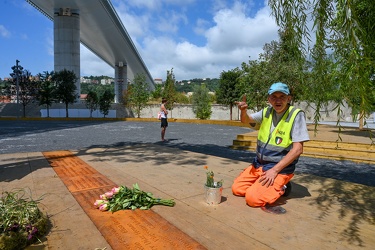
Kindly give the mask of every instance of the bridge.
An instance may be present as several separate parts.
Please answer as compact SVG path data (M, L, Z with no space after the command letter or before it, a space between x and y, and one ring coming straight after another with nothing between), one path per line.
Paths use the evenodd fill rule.
M66 69L74 72L79 80L80 76L80 42L86 47L109 65L115 69L115 103L122 103L123 92L127 87L128 80L132 81L137 74L143 74L151 90L154 90L154 82L152 77L120 19L110 1L111 0L25 0L30 4L54 22L54 71L58 71ZM77 94L80 94L80 83L78 79L76 83L77 90Z

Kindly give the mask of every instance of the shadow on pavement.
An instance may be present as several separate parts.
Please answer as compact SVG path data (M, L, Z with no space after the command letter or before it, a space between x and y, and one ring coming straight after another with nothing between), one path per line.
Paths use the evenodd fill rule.
M296 181L292 181L292 193L287 197L283 197L278 200L282 204L286 203L288 199L298 199L308 197L311 201L310 205L319 211L318 218L322 220L327 216L331 216L337 212L337 206L339 215L338 220L344 219L348 222L341 233L341 240L348 242L353 245L364 247L359 226L364 222L371 224L375 224L375 188L342 181L333 180L311 175L299 175ZM171 145L167 145L159 143L150 144L130 143L118 143L109 148L105 146L101 148L108 148L108 150L94 152L89 148L78 153L80 155L87 153L103 159L107 158L123 163L125 168L127 161L140 162L153 160L156 169L159 164L167 164L169 163L181 165L187 164L204 165L209 155L215 155L223 158L222 164L235 164L236 158L232 155L230 150L225 150L225 147L220 147L213 145L189 145L183 144ZM203 153L193 158L186 158L184 151L177 150L171 152L169 148L175 148L199 153ZM132 157L131 159L124 157L124 147L130 147L126 152L138 157ZM315 183L313 190L310 190L310 183ZM312 197L311 192L318 193L318 196ZM99 145L94 145L92 149L102 147ZM168 158L162 154L169 152ZM159 145L165 146L165 150L161 147ZM322 167L318 165L322 173ZM332 162L330 168L335 164Z
M310 204L320 211L319 219L323 219L330 214L336 208L335 212L339 214L338 220L349 219L349 223L345 229L341 232L342 240L349 242L354 245L364 247L363 242L361 239L360 226L363 222L374 225L375 223L375 188L339 181L334 181L327 179L309 175L298 178L298 181L304 183L318 183L316 190L310 190L318 193L317 197Z

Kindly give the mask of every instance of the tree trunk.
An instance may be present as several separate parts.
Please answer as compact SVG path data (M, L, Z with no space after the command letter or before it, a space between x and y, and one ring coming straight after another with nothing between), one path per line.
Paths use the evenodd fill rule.
M359 124L359 130L363 130L364 128L364 111L361 111L360 115Z
M23 116L25 119L26 115L26 105L23 104Z
M68 104L66 102L66 118L70 117L68 115Z
M233 106L234 105L230 104L230 120L232 120L232 110Z

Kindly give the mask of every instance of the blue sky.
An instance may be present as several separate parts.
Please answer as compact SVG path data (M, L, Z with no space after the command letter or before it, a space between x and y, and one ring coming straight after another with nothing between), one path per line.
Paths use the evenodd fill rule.
M278 39L277 33L278 29L267 5L267 1L261 0L234 1L228 0L112 0L113 5L149 70L153 78L166 78L166 72L172 68L177 80L200 78L219 78L221 72L232 69L251 59L257 59L262 50L264 44ZM0 78L8 77L17 58L24 68L30 71L33 75L47 71L53 71L53 23L24 0L0 0L0 7L2 11L0 18ZM86 48L81 45L81 76L100 75L114 76L114 70Z

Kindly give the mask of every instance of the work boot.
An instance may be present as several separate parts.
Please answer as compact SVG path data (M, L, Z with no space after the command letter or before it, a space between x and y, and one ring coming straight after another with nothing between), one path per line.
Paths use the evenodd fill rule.
M290 182L288 182L285 186L284 184L284 189L285 191L283 195L281 195L285 197L289 196L290 192L291 194L292 187Z

